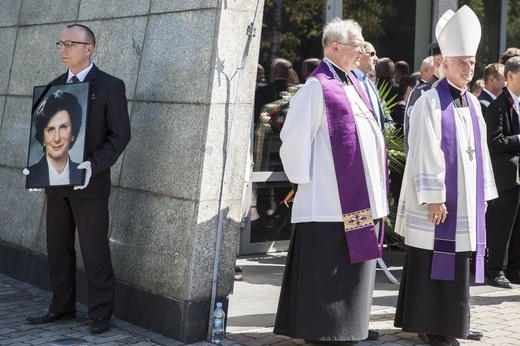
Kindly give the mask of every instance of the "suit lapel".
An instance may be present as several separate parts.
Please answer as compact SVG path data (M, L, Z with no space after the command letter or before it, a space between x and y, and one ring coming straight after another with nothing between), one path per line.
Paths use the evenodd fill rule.
M98 78L97 77L99 72L99 70L95 64L94 63L91 69L87 75L84 80L84 82L89 82L94 80Z
M379 116L380 120L381 128L384 128L384 124L385 120L384 113L381 105L381 101L379 97L379 93L376 85L373 81L369 80L368 79L369 84L377 97L378 106L379 110Z
M505 87L501 96L504 96L507 106L507 112L508 116L510 119L511 131L515 134L520 134L520 118L514 106L514 102L512 97L508 89L506 88Z

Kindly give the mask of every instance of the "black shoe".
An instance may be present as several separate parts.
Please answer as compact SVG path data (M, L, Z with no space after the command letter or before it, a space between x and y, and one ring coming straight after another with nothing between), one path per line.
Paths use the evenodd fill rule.
M512 285L511 283L503 274L499 274L499 275L492 277L488 277L487 281L489 285L501 288L506 288L510 289L514 287Z
M65 313L59 314L49 311L46 312L46 313L40 316L34 317L28 317L26 320L31 324L41 324L50 323L62 320L66 320L75 319L76 317L76 313Z
M91 334L100 334L106 332L110 329L110 319L104 318L92 318L90 329Z
M368 337L364 340L367 341L374 341L378 339L380 335L379 334L377 331L368 329Z
M424 341L430 345L437 346L457 346L461 344L454 338L452 338L445 336L434 334L427 334L421 333L423 334L418 334L419 338Z
M478 341L483 337L483 333L479 331L470 331L467 337L466 338L467 340L471 340Z

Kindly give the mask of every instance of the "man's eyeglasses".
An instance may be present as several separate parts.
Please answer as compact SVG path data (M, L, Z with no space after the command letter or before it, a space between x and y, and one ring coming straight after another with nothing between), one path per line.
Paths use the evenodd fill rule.
M84 42L72 41L68 41L62 42L64 41L57 41L56 44L57 48L60 49L63 47L67 48L68 49L75 45L76 44L88 45L92 43Z
M362 52L366 51L365 50L364 45L362 44L354 44L348 43L336 42L341 45L346 45L354 47L358 50Z
M373 57L377 54L376 53L375 51L369 52L365 51L365 53L372 57Z

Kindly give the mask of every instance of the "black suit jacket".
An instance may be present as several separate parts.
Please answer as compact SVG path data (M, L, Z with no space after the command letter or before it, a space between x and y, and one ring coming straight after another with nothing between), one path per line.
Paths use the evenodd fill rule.
M109 198L111 185L110 170L129 142L131 134L125 86L123 81L100 70L94 65L83 82L90 82L88 106L88 113L86 127L85 148L86 160L91 161L92 176L88 185L85 189L75 190L71 187L51 187L46 189L46 194L55 194L61 196L80 198ZM65 73L49 83L50 85L66 83L68 74Z
M508 190L520 184L519 171L519 164L520 142L518 135L520 134L519 115L513 107L513 101L510 93L505 87L502 93L489 105L484 117L487 125L488 145L497 188L499 192Z
M479 102L482 110L482 113L485 114L490 104L494 101L493 99L487 92L483 91L482 91L478 97Z
M49 178L48 164L45 154L37 163L27 168L30 173L26 179L26 188L37 188L48 187L50 183ZM69 157L69 175L70 185L79 185L83 183L84 170L81 170L77 168L79 164L70 160Z

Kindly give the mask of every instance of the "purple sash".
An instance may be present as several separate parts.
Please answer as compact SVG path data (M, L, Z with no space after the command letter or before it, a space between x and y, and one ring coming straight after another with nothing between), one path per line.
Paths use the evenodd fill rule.
M332 72L326 63L322 61L312 75L320 81L323 89L331 144L340 200L344 222L346 240L349 251L350 263L357 263L381 257L383 233L379 244L376 230L372 216L361 153L359 145L353 111L345 93L343 83L335 78ZM354 86L367 106L371 109L369 102L364 93L359 91L361 87L355 77L351 77Z
M445 178L446 199L445 204L450 213L445 222L440 224L435 227L434 253L432 258L431 279L453 281L455 276L455 259L456 245L455 241L457 222L457 153L459 146L457 142L455 115L453 101L447 80L443 78L436 87L441 104L442 115L441 124L442 130L441 148L444 154L446 171ZM477 192L476 210L477 244L476 283L483 282L485 239L485 220L482 153L480 131L477 114L470 98L465 95L470 111L473 127L477 174L477 183L475 187Z

